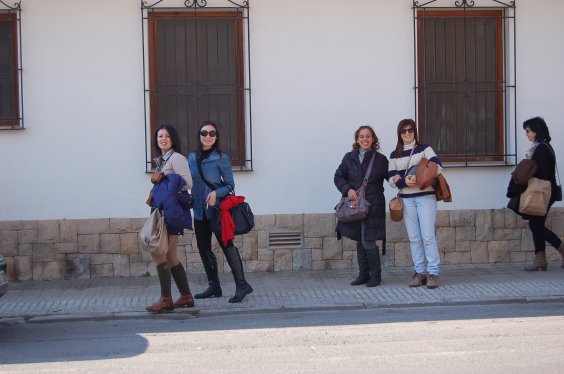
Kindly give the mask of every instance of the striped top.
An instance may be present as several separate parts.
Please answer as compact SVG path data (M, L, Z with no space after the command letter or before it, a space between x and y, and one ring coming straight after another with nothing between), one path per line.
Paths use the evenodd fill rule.
M432 194L436 194L432 186L430 186L423 190L420 190L418 186L408 187L405 180L405 174L407 169L412 166L418 165L422 158L425 158L438 164L438 173L442 173L442 164L438 157L432 148L426 144L422 144L415 146L415 142L411 143L413 144L405 145L401 157L397 157L395 151L391 153L389 160L389 169L388 174L390 187L399 188L399 197L413 197ZM395 184L391 178L395 175L400 175L400 179ZM410 160L410 156L413 149L413 153Z

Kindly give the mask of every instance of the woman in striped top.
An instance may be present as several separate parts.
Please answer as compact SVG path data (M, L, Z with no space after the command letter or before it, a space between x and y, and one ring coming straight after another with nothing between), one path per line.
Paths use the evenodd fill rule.
M404 205L404 219L410 243L410 247L415 273L409 287L418 287L425 284L431 289L438 287L438 279L440 259L435 231L437 203L434 189L431 185L421 191L416 180L415 169L423 157L438 164L438 174L442 169L442 165L436 154L429 145L419 143L416 124L412 119L404 119L399 122L397 129L397 143L395 151L391 153L389 161L389 182L392 187L399 189L399 195ZM425 268L425 257L427 261L427 268Z

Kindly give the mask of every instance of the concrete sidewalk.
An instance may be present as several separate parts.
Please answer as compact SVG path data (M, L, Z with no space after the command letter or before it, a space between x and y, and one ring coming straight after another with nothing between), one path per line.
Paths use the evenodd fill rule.
M240 304L229 304L228 299L234 294L234 286L231 274L221 274L224 297L215 299L196 300L196 308L176 310L170 313L154 314L145 312L145 307L158 299L159 287L157 278L119 278L86 280L30 281L11 283L8 293L0 299L0 324L7 323L96 320L116 319L161 318L178 319L191 318L222 314L253 313L313 310L374 308L408 306L531 302L564 300L564 270L560 268L560 262L551 262L547 272L523 272L524 264L444 265L441 270L440 287L434 290L406 287L412 274L409 268L383 269L383 282L379 287L350 286L349 282L356 277L356 270L291 272L285 273L249 273L246 278L256 290ZM189 274L190 285L193 293L201 292L207 285L203 274ZM179 295L173 284L173 296Z

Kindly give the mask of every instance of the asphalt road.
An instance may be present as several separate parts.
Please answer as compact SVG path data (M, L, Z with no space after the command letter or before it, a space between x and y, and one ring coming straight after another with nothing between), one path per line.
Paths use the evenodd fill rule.
M562 372L564 365L564 303L529 303L405 308L382 308L367 310L236 315L178 320L134 320L0 325L0 373L103 372L170 372L313 373L366 373L383 372L406 373L475 373L479 372L500 373Z

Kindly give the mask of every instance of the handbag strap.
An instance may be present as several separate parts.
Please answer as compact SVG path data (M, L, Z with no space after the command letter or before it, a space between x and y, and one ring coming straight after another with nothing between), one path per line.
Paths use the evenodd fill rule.
M202 162L199 162L197 159L196 165L197 163L197 168L200 176L206 185L213 191L215 191L217 188L210 182L204 177L202 169ZM229 186L229 194L234 195L235 195L235 193ZM226 185L222 183L222 186L228 186Z
M548 143L542 142L538 143L541 144L545 144L551 152L553 155L555 160L555 164L556 174L558 178L558 185L561 185L558 168L556 160L556 156L554 151L552 147Z
M366 186L367 184L369 175L373 165L373 163L375 159L376 152L375 150L372 156L369 164L363 181L363 185Z
M416 145L413 146L415 147L413 147L409 157L408 160L407 166L406 169L406 173L408 169L409 171L410 164L409 166L410 162L410 161L414 152Z

